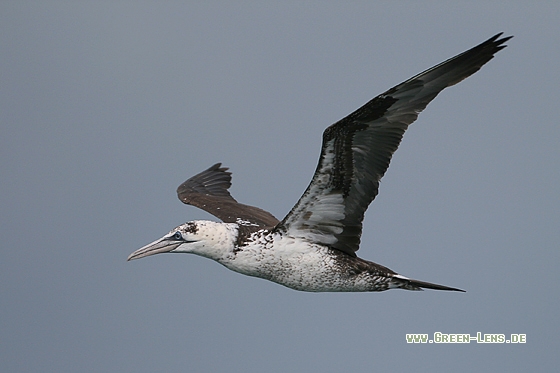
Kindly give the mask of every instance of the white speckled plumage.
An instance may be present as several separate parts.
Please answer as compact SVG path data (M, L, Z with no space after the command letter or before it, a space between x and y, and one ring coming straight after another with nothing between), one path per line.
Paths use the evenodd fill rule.
M380 180L384 175L405 131L423 109L444 89L459 82L477 71L497 53L511 37L500 38L500 33L475 47L421 73L379 95L351 114L327 128L323 134L323 144L318 166L309 186L287 216L281 221L262 209L238 203L230 194L231 174L217 164L185 181L177 190L179 199L183 202L200 208L218 217L223 223L207 221L192 221L179 226L160 239L132 253L128 260L136 259L159 253L191 253L209 258L236 272L272 281L296 290L318 292L382 291L394 288L413 290L429 289L461 291L463 290L407 278L383 266L357 257L356 253L360 243L364 213L377 194Z
M155 243L171 239L175 242L181 242L168 253L191 253L211 259L238 273L272 281L296 290L316 292L365 291L377 291L393 287L406 287L402 281L391 282L391 274L383 271L356 271L339 260L336 252L323 245L311 244L306 240L263 229L253 232L240 247L237 243L239 225L234 223L220 223L209 221L192 221L175 228ZM147 252L142 249L137 251L137 257L143 257ZM153 247L154 242L145 247Z

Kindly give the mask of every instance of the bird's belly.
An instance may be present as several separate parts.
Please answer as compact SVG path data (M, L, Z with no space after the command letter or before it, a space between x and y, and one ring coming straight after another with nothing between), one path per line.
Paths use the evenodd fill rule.
M331 249L319 245L309 244L304 245L288 241L283 244L275 244L273 250L265 247L253 247L249 246L238 252L233 260L222 263L230 269L243 274L269 280L296 290L315 292L327 292L372 291L375 279L367 273L354 274L336 260L336 256L332 254Z

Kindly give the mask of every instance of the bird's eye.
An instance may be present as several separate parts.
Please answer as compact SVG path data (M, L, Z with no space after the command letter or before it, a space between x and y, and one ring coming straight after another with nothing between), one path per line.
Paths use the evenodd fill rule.
M172 237L174 237L172 238L178 241L183 239L182 234L180 232L176 232Z

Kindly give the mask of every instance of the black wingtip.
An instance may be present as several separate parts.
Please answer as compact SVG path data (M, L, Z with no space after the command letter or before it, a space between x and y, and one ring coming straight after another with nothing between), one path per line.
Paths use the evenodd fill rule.
M496 52L506 47L508 46L503 44L512 38L513 38L513 35L507 36L500 39L499 39L503 34L503 32L500 32L489 39L485 42L482 44L492 44L494 45L496 49L495 50Z
M503 39L497 39L499 38L504 34L503 32L499 32L491 38L490 37L489 41L495 41L500 44L514 37L513 36L513 35L508 36L501 38Z

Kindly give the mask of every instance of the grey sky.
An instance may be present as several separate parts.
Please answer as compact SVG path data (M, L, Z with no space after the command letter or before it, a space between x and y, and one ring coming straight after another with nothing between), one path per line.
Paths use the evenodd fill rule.
M559 187L560 129L558 112L560 37L559 2L234 2L53 2L5 1L0 4L0 212L0 370L4 372L100 372L211 371L280 372L404 370L506 371L551 370L558 366L558 343L560 208ZM378 94L421 71L479 43L500 31L516 36L481 71L435 98L406 134L366 218L360 257L381 263L406 276L466 289L467 293L389 291L384 293L330 294L300 293L263 280L241 276L203 258L185 255L161 255L126 263L128 254L187 220L212 217L178 201L174 190L183 180L219 161L233 171L232 193L239 201L264 208L281 219L305 190L315 168L323 129ZM405 333L527 333L527 344L414 345L405 343Z

